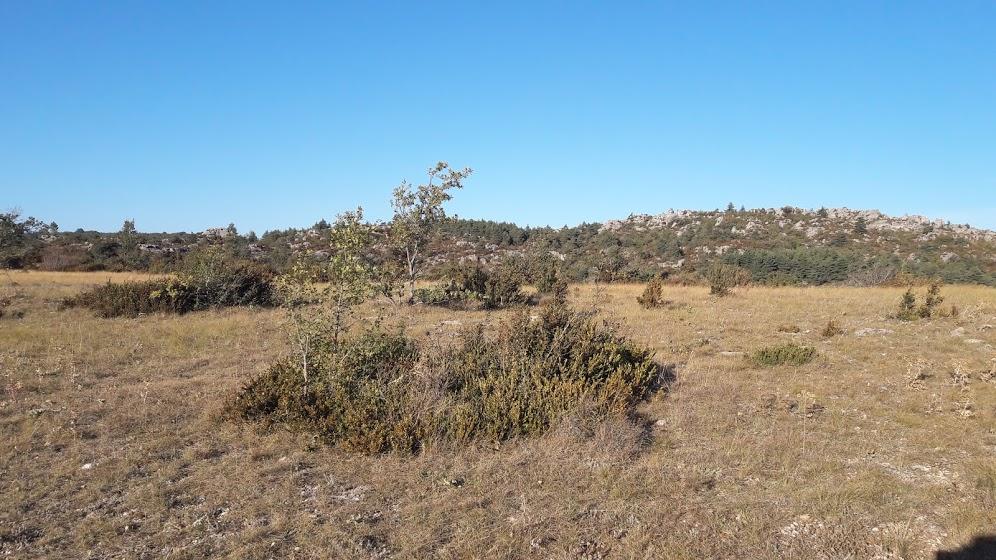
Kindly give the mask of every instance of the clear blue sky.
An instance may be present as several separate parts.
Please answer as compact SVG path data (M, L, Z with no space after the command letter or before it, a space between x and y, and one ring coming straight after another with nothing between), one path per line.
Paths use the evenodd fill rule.
M680 208L708 209L725 206L844 206L916 213L996 228L996 2L614 2L294 3L212 2L56 2L0 1L0 208L14 207L62 226L116 230L130 216L141 231L194 230L235 222L242 231L304 226L361 204L372 218L388 218L390 190L403 178L418 182L425 168L440 158L477 171L450 207L461 216L560 225Z

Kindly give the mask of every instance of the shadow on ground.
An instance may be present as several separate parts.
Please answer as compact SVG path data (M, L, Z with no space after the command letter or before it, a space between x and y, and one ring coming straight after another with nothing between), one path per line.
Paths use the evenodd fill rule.
M948 551L938 551L936 555L936 560L996 560L996 536L982 536L976 538L970 543L960 548Z

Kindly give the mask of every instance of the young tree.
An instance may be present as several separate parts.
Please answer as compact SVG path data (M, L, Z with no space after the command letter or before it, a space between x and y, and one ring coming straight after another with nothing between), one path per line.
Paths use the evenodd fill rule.
M407 299L410 304L414 301L415 282L422 272L425 247L446 217L443 204L452 198L450 190L462 188L464 179L473 172L469 167L459 170L452 168L445 162L440 162L428 170L428 182L414 187L405 180L393 192L392 206L394 214L390 227L390 238L394 249L404 261L402 274L407 283Z
M282 303L288 315L291 335L306 383L315 360L335 352L338 348L342 336L352 324L356 307L370 295L376 271L366 258L371 238L371 227L363 221L362 209L358 208L355 212L348 212L339 216L330 233L330 256L327 261L318 264L302 259L276 281Z
M0 213L0 268L22 268L30 258L30 254L37 244L37 237L45 227L41 221L31 218L21 219L19 210L15 209Z
M854 233L859 234L865 234L867 231L867 223L865 217L858 217L854 225Z
M134 219L127 220L127 218L124 222L120 231L123 235L128 236L136 233L136 229Z

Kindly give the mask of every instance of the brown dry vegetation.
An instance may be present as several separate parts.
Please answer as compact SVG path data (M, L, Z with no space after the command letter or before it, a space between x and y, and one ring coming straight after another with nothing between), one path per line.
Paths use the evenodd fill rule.
M24 317L0 317L0 553L17 558L889 558L920 559L996 531L996 382L991 374L996 353L996 289L946 286L943 296L962 310L958 316L911 322L890 319L903 290L879 288L737 288L729 298L709 297L707 287L664 287L664 297L677 305L643 310L636 301L642 285L572 287L574 305L598 308L628 336L655 349L659 362L677 364L677 380L666 393L640 407L645 424L614 420L593 426L573 420L536 439L467 448L435 447L418 456L361 456L330 449L305 436L229 422L221 411L241 386L287 352L279 311L235 309L132 319L100 319L83 309L58 310L58 301L86 286L124 277L110 274L15 273L0 275L0 288ZM444 338L490 314L421 307L412 310L387 306L382 310L416 335ZM791 342L816 347L819 357L803 366L756 367L748 357L760 348ZM832 318L845 333L826 339L820 332ZM799 332L781 332L785 324L799 326Z

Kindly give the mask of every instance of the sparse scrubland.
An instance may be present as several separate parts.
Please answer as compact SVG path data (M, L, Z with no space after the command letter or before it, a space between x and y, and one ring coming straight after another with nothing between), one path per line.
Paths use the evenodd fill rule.
M428 445L392 446L394 426L375 408L360 419L376 428L352 445L341 417L310 413L295 419L318 385L304 391L301 375L274 375L274 367L299 368L286 309L242 307L105 319L84 308L59 309L62 300L103 284L156 279L135 274L14 272L0 274L7 310L0 320L0 361L4 390L0 405L0 551L16 558L632 558L934 558L935 551L956 549L996 527L996 291L980 286L944 285L942 309L960 309L909 322L896 317L905 288L795 287L736 287L725 297L711 296L708 287L662 285L661 298L681 305L645 308L638 303L644 284L571 285L566 302L579 313L575 339L547 339L546 318L557 302L494 311L393 303L379 296L358 304L345 337L353 352L340 363L315 366L310 382L356 386L378 406L390 404L368 391L419 388L402 400L434 429ZM634 382L611 385L581 374L578 386L626 401L624 414L601 414L596 406L548 411L526 393L520 410L536 420L537 430L518 430L516 417L493 413L481 387L466 383L481 377L521 389L543 380L523 371L521 377L501 377L507 363L529 363L543 347L584 359L549 362L551 370L610 372L614 367L590 368L600 355L610 364L631 363ZM248 421L236 415L254 384L286 380L289 400ZM788 346L815 349L815 359L761 367L751 359L760 352ZM657 369L641 369L644 354L607 351L621 335L633 349L646 348ZM456 420L474 434L451 438L447 421ZM386 363L385 370L348 366L361 352L363 364ZM568 375L549 389L567 396ZM842 332L822 335L832 319Z
M455 224L442 207L472 172L439 162L422 185L401 184L394 192L390 223L368 223L359 207L318 228L311 250L297 252L277 269L238 251L236 230L183 252L153 277L102 273L5 272L0 283L0 356L5 392L1 403L0 552L13 557L152 558L824 558L927 559L991 533L996 521L996 289L928 281L924 269L837 251L852 235L864 242L885 222L860 215L826 247L710 249L686 266L655 266L649 276L625 271L631 256L617 237L599 251L602 259L581 277L610 283L576 283L579 261L554 250L491 259L442 257L437 250ZM44 232L51 247L57 227L5 216L3 239L33 240L27 232ZM656 222L633 216L625 223L606 224L588 243L622 230L641 238ZM785 207L778 222L819 223L832 216ZM30 244L5 244L4 263L21 265L31 260ZM730 207L706 231L757 217ZM947 228L982 244L992 241L989 231ZM663 236L655 250L682 253L682 241ZM681 213L687 231L706 217ZM135 225L127 221L121 235L134 245ZM649 277L647 284L619 283L633 277ZM806 239L825 235L810 224Z

